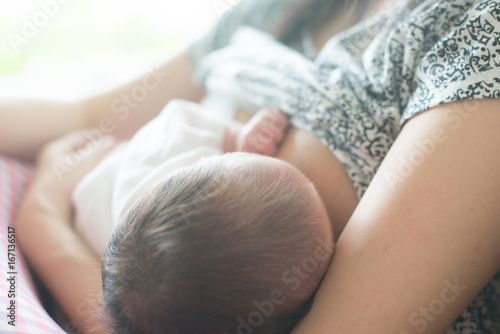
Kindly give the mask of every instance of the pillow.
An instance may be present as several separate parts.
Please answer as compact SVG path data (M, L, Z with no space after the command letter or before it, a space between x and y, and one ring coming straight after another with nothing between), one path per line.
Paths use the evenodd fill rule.
M27 263L22 256L16 240L17 236L14 225L15 216L22 199L23 194L32 176L32 169L31 165L0 155L0 247L2 256L0 263L1 270L0 289L1 293L0 302L0 333L66 333L48 314L43 307L35 287L35 283L28 269ZM69 322L67 330L73 327Z

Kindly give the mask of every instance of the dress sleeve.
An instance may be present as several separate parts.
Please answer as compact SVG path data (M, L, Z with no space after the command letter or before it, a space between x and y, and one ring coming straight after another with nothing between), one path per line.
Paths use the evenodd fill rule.
M263 31L269 31L289 9L297 5L302 0L284 0L280 1L272 0L241 0L233 9L229 9L212 27L209 31L193 42L191 44L188 49L188 54L193 65L196 66L202 57L210 53L227 45L236 29L243 25L251 26ZM223 0L217 0L213 2L214 6L224 3L231 3L235 1Z
M401 124L420 112L443 103L460 100L486 98L500 98L500 2L492 0L483 0L481 1L447 1L449 8L438 16L426 18L428 23L427 29L432 31L432 25L440 21L447 20L445 24L439 27L446 32L439 37L436 42L423 57L416 70L413 82L413 92L402 114ZM452 2L467 3L470 7L466 12L448 18L443 16L450 15L459 10L459 6L452 6Z

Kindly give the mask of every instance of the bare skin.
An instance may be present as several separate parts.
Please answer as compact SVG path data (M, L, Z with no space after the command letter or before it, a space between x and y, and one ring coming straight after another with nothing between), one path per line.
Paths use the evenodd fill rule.
M231 123L227 130L226 141L224 145L226 147L225 152L232 152L236 151L254 153L267 156L274 157L278 151L279 147L284 139L289 123L288 116L283 112L279 110L270 108L264 108L259 111L246 123L237 122L237 121Z
M205 93L203 89L192 82L192 66L186 54L182 53L167 61L156 69L119 87L93 95L79 101L65 102L35 99L26 99L4 100L0 101L0 152L33 161L41 148L46 143L56 139L71 131L86 128L94 127L100 131L102 135L111 134L120 139L128 139L140 128L159 113L169 101L176 98L195 102L199 102ZM145 87L148 91L147 97L141 102L130 101L130 95L135 87Z
M470 105L463 101L437 107L410 120L402 131L338 240L334 258L324 281L317 294L313 308L293 333L316 334L333 332L358 334L369 333L414 333L416 328L411 323L412 315L428 311L432 301L443 300L443 290L452 284L457 292L438 317L433 315L418 330L422 333L442 333L500 268L499 252L500 232L500 210L497 202L500 195L500 155L497 147L500 142L500 100L486 99ZM437 148L412 174L394 184L386 176L399 173L401 159L408 159L424 140L434 140ZM446 115L457 120L451 123Z
M410 330L409 316L439 297L447 280L466 287L453 303L449 303L441 314L428 323L422 333L442 333L500 267L498 244L500 244L500 210L496 202L500 195L500 155L498 151L500 140L500 101L494 99L479 101L472 106L464 101L436 107L410 120L394 144L359 206L350 182L341 164L312 134L293 128L289 130L276 156L297 166L317 187L332 221L349 221L339 239L333 261L319 290L312 310L299 325L293 333L320 334L335 332L359 334L368 333L403 333ZM69 315L82 328L87 328L92 318L76 311L80 305L92 305L85 293L100 290L99 261L72 231L66 219L67 209L46 198L62 199L64 193L50 177L50 166L41 163L20 215L18 222L24 231L20 233L20 243L30 262ZM46 141L74 128L99 125L99 121L109 114L109 105L119 94L130 90L131 85L91 98L83 104L68 106L66 110L75 110L76 119L90 120L82 123L71 121L71 127L51 127L51 122L39 116L33 118L39 122L20 123L19 128L8 135L19 139L14 149L0 148L30 158ZM418 143L427 140L435 141L438 148L412 174L395 183L388 183L386 175L399 172L401 158L408 159L418 148ZM153 92L139 109L136 118L145 121L161 109L146 107L159 105L169 97L159 97ZM22 139L24 129L42 123L48 127L41 135L34 134L28 139ZM114 129L120 134L130 134L137 124L126 119ZM164 66L177 62L187 71L175 78L188 77L191 70L184 54ZM0 119L11 121L9 109L0 107ZM446 113L461 121L450 123L443 117ZM435 140L435 131L441 132L440 143ZM46 149L41 158L52 158ZM199 93L198 87L186 87ZM52 111L54 115L62 110L57 108ZM0 122L6 129L9 122Z

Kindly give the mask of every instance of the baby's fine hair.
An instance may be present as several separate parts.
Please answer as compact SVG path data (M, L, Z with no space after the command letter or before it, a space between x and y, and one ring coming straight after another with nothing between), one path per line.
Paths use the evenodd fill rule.
M136 202L116 229L102 259L103 305L103 318L112 333L224 334L243 333L288 333L310 309L312 298L329 264L332 248L327 245L324 224L319 224L318 205L310 196L304 196L304 187L313 187L309 184L299 184L284 171L270 172L257 159L251 158L244 164L223 164L219 157L213 157L177 171L150 189Z

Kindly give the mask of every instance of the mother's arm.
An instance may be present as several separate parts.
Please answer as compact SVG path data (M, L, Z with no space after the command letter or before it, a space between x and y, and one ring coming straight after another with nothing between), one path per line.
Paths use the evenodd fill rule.
M192 66L186 51L182 52L159 67L130 82L110 90L73 102L64 102L22 99L8 100L0 99L0 152L33 160L37 151L46 143L57 138L70 131L91 127L96 127L102 134L113 134L120 137L130 137L143 125L159 113L162 109L171 99L178 98L194 101L199 101L204 94L203 90L192 82Z
M45 146L38 158L35 174L16 218L16 225L21 249L33 269L52 294L76 327L83 333L91 332L98 324L96 314L99 308L101 297L100 259L76 233L71 226L72 214L70 194L76 183L114 146L102 141L98 143L90 143L80 132L75 132ZM72 165L64 165L65 172L62 177L53 171L55 161L59 167L69 161ZM71 332L71 328L63 328ZM85 147L84 151L79 149Z
M456 102L435 107L411 119L404 127L339 239L332 264L318 292L312 310L292 333L299 334L351 333L355 334L392 333L443 333L500 268L500 99Z

